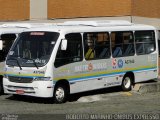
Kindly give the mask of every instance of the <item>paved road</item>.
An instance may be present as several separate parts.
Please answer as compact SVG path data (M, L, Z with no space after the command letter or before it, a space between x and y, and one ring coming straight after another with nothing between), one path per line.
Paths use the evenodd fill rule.
M78 94L74 95L75 99L73 99L69 102L62 104L53 104L51 100L49 99L41 99L26 97L21 97L17 98L10 95L4 95L0 96L0 114L2 114L1 118L2 117L9 115L23 114L38 114L39 117L42 114L51 114L49 115L58 114L66 114L64 115L73 114L114 114L112 113L119 114L124 114L122 113L129 114L140 114L138 113L150 114L154 113L154 114L158 113L160 116L160 92L150 93L141 94L136 92L123 92L115 90L111 92L108 92L108 88L107 90L101 90L97 92L91 92L80 94ZM159 118L160 118L159 116L155 116ZM15 116L10 116L13 117L17 117Z

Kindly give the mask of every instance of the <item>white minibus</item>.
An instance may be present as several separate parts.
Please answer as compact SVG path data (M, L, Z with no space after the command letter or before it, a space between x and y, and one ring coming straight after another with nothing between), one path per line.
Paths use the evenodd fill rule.
M17 37L19 33L23 31L26 28L22 25L18 26L20 27L16 26L13 26L13 24L5 24L7 23L0 25L0 95L3 94L3 86L2 82L3 83L2 81L4 72L4 62L8 53L9 50L13 42Z
M3 80L4 92L8 94L14 94L48 98L54 98L55 103L61 103L65 102L70 94L116 86L121 86L124 91L129 91L134 84L138 82L147 81L153 79L157 79L158 75L158 56L157 33L155 27L147 25L134 24L127 21L119 20L106 20L100 21L70 21L55 25L38 28L31 28L26 30L20 34L12 46L7 56L5 67L5 74Z
M0 95L3 94L3 86L2 82L4 71L4 62L8 53L13 42L18 36L18 34L22 32L25 28L26 29L33 27L40 26L38 27L43 26L44 26L48 25L47 26L51 25L51 23L18 23L16 22L8 23L7 22L0 25Z

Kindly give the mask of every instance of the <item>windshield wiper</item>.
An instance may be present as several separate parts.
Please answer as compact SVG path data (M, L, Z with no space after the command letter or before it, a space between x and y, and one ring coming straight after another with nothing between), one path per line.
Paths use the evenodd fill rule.
M17 57L17 59L15 58L13 58L8 60L16 60L18 67L19 65L20 70L22 70L22 68Z
M34 59L28 59L33 61L33 63L37 69L39 69Z

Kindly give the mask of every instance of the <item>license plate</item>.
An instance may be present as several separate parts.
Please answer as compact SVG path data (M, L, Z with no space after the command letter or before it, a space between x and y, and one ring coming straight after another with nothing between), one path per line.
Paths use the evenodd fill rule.
M24 90L16 90L16 93L19 94L24 94Z

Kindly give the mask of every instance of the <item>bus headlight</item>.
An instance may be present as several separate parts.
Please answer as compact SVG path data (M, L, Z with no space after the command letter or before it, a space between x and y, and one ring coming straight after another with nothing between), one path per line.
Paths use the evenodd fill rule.
M38 78L34 78L34 81L51 81L51 77L36 77Z

